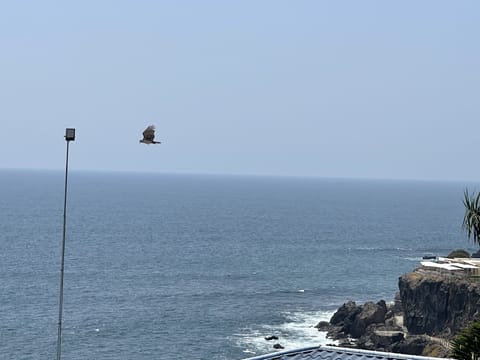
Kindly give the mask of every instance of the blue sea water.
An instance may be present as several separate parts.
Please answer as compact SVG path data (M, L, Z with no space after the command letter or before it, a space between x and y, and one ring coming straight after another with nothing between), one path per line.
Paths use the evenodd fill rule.
M336 308L346 301L393 300L399 276L415 268L423 255L445 255L457 247L474 251L461 228L463 191L467 186L473 191L478 184L432 182L224 176L69 172L63 320L62 359L238 359L274 351L265 336L275 334L286 349L330 342L313 327L321 320L328 320ZM2 170L0 176L0 359L53 359L56 355L63 207L64 174L60 172Z

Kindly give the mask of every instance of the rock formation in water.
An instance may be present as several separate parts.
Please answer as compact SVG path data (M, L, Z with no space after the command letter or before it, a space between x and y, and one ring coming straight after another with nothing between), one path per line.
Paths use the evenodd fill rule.
M409 354L414 355L424 355L440 357L448 355L448 341L470 322L480 315L480 280L463 272L451 272L440 270L428 270L420 268L399 278L399 292L396 297L394 304L387 304L382 300L377 303L369 302L359 305L351 301L342 305L332 317L330 322L321 322L317 326L320 331L327 331L327 337L338 342L340 346L348 346L366 349Z

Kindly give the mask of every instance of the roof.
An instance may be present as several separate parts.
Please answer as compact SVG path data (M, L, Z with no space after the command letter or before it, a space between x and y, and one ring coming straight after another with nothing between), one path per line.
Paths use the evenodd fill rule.
M422 261L421 264L422 266L429 267L440 268L448 270L462 270L458 267L454 266L451 264L438 263L429 261Z
M331 346L314 346L316 347L311 347L279 352L270 354L253 357L243 360L434 360L438 360L439 358L402 354L364 350Z
M478 261L472 261L472 259L467 259L457 258L453 259L440 257L438 259L439 262L429 261L421 261L421 265L427 267L440 268L448 270L474 269L479 269L478 265L480 265Z

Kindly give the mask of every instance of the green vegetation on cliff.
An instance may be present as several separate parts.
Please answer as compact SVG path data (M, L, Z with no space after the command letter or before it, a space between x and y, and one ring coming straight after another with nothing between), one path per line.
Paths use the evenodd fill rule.
M453 251L446 257L449 258L470 258L470 253L467 251L462 249L458 249Z
M466 328L459 333L455 338L452 343L451 356L456 359L463 360L478 360L480 353L480 321L474 321Z

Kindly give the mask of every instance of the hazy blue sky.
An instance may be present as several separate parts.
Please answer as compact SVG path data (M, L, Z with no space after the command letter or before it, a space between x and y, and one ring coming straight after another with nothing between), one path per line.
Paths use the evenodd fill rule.
M65 127L76 127L78 139L70 146L70 169L280 175L456 180L480 180L478 137L480 133L480 1L357 1L197 1L3 1L0 6L0 94L1 98L0 167L64 169L65 156ZM144 128L155 123L162 145L148 146L137 143Z

